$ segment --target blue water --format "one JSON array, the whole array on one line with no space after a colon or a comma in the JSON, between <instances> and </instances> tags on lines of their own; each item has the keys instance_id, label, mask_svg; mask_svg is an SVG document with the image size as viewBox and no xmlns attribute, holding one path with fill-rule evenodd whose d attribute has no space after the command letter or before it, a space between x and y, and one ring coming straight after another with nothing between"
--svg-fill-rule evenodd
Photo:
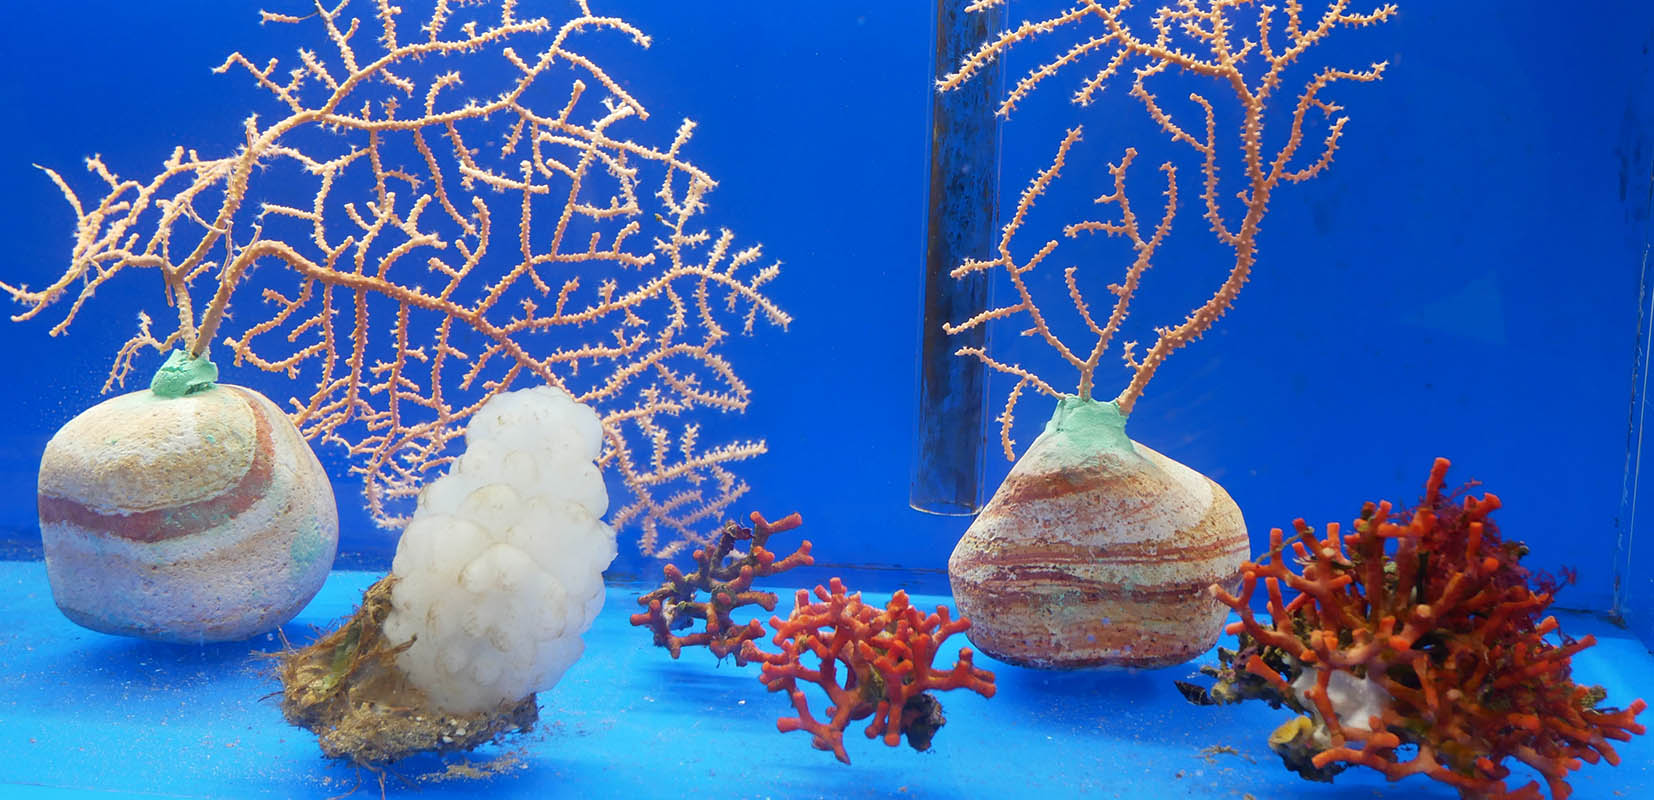
<instances>
[{"instance_id":1,"label":"blue water","mask_svg":"<svg viewBox=\"0 0 1654 800\"><path fill-rule=\"evenodd\" d=\"M1392 24L1338 35L1316 57L1352 67L1388 60L1382 83L1335 87L1351 121L1328 174L1281 191L1265 224L1255 277L1211 335L1168 360L1132 416L1130 435L1221 482L1243 510L1255 544L1294 519L1347 522L1366 500L1417 498L1433 457L1453 459L1452 480L1477 479L1503 499L1502 530L1531 546L1530 567L1578 570L1560 605L1629 622L1615 656L1640 660L1654 637L1654 552L1634 534L1654 506L1654 481L1640 481L1651 165L1654 161L1654 5L1628 0L1567 12L1537 0L1410 1ZM930 3L672 3L619 1L596 5L626 17L654 38L648 51L605 41L593 46L649 110L662 140L683 116L700 123L688 155L719 180L705 223L729 227L784 265L770 292L795 321L734 342L725 354L753 391L746 415L703 419L713 440L765 438L770 453L736 467L753 488L737 510L802 511L820 564L869 566L870 590L943 589L946 558L969 519L918 514L907 507L914 429L930 90ZM0 73L1 281L45 285L65 266L74 216L37 164L59 170L88 196L96 187L79 162L93 152L121 174L146 178L176 144L228 153L248 112L280 113L244 75L210 73L230 50L291 61L298 29L258 23L255 4L176 0L150 2L13 0L0 40L10 68ZM0 550L28 555L39 545L33 486L40 453L53 430L98 399L105 373L140 309L169 318L151 275L101 290L66 338L45 336L62 311L0 329L8 425L0 440ZM1169 706L1105 729L1111 700L1076 718L1078 698L1132 696L1136 683L1061 677L1035 701L1009 690L1046 677L1005 668L1007 687L991 704L966 699L944 746L1030 725L1052 742L1023 741L1029 758L1087 758L1054 770L1120 770L1144 748L1184 747L1155 726L1201 726L1186 750L1232 742L1265 763L1257 712L1232 739L1215 711ZM169 656L53 623L0 640L7 670L49 675L71 695L116 699L83 682L158 681L187 725L214 727L241 701L262 721L244 735L269 737L276 716L254 701L270 682L246 678L243 651ZM1146 191L1165 147L1121 86L1084 110L1065 102L1077 71L1019 110L1003 130L1001 181L1007 202L1048 159L1065 126L1086 125L1083 158L1046 206L1086 213L1102 167L1130 143L1142 150L1135 188ZM567 742L535 742L526 784L561 772L589 779L606 756L621 773L637 752L677 753L655 733L674 724L742 753L750 735L787 760L777 773L740 773L751 795L839 794L850 774L796 741L774 740L758 712L723 738L726 716L686 704L633 729L589 705L582 766L550 765ZM79 782L48 779L23 763L76 765L109 743L63 726L74 706L43 706L51 692L19 682L0 722L58 731L0 761L8 783L171 792L159 770L178 739L143 739L131 771ZM1220 281L1228 265L1196 243L1169 248L1139 293L1126 339L1178 320ZM881 777L853 784L857 793L892 793L939 780L928 794L969 796L970 750L939 760L866 749ZM342 451L320 445L341 503L341 563L383 570L395 538L369 521ZM618 631L590 645L607 670L646 670L629 689L555 696L558 705L631 703L680 674ZM285 730L282 748L256 750L272 795L328 795L350 787L322 781L306 737ZM1166 774L1240 770L1269 796L1367 796L1368 785L1344 776L1333 794L1275 778L1274 765L1207 764L1180 751L1148 762ZM1590 767L1576 783L1581 798L1640 793L1645 757L1615 771ZM21 565L6 573L7 614L51 614L38 574ZM993 335L996 353L1068 380L1049 353L1008 325ZM343 613L361 576L345 573L302 621L319 623ZM235 700L201 701L174 685L186 664L201 685L245 680ZM223 365L226 378L282 399L301 391L281 377ZM1203 236L1191 162L1182 177L1185 206L1174 230L1196 242ZM623 532L616 580L658 574ZM58 648L54 664L101 657L102 678L16 654L33 646ZM1050 406L1031 396L1021 406L1015 437L1031 441ZM1232 798L1244 782L1208 790L1158 774L1164 789ZM1073 780L1051 786L1125 792L1124 779ZM749 708L772 701L747 687L704 699L709 708L739 694ZM1110 394L1128 378L1110 354L1098 379ZM1586 681L1615 681L1610 657L1580 666ZM1011 20L1043 16L1062 3L1012 3ZM988 487L1008 469L989 430ZM722 767L668 754L668 767L701 774ZM203 778L204 793L238 797L246 785ZM571 2L539 0L522 13L563 14ZM1042 54L1033 48L1010 63L1017 77ZM159 676L140 676L139 656L161 664ZM268 8L302 15L308 6L283 0ZM996 381L989 404L996 414L1008 384ZM1631 681L1626 694L1654 695L1654 686Z\"/></svg>"}]
</instances>

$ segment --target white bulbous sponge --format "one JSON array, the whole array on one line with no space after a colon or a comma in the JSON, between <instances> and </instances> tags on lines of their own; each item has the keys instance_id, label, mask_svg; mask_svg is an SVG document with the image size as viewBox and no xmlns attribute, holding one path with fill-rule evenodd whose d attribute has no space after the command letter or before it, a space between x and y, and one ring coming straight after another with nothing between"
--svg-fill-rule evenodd
<instances>
[{"instance_id":1,"label":"white bulbous sponge","mask_svg":"<svg viewBox=\"0 0 1654 800\"><path fill-rule=\"evenodd\" d=\"M446 474L425 486L412 519L400 539L393 565L392 609L382 627L389 643L415 642L399 656L398 665L438 709L454 712L488 711L551 688L584 651L581 637L601 609L604 597L602 573L617 554L615 531L601 520L609 501L596 461L602 444L602 427L596 412L555 387L539 387L496 395L474 414L466 433L466 452Z\"/></svg>"}]
</instances>

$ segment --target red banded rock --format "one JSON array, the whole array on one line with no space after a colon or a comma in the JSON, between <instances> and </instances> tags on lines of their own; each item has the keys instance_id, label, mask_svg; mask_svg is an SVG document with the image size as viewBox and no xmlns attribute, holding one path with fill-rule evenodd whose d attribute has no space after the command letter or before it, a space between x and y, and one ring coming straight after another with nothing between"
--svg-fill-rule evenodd
<instances>
[{"instance_id":1,"label":"red banded rock","mask_svg":"<svg viewBox=\"0 0 1654 800\"><path fill-rule=\"evenodd\" d=\"M153 389L126 394L104 401L71 420L52 437L42 458L38 487L39 512L48 575L55 602L68 618L84 627L107 633L178 642L233 641L270 631L293 617L317 593L331 567L337 543L337 511L328 477L303 437L275 405L257 391L199 380L182 392L168 391L159 375Z\"/></svg>"},{"instance_id":2,"label":"red banded rock","mask_svg":"<svg viewBox=\"0 0 1654 800\"><path fill-rule=\"evenodd\" d=\"M1123 418L1111 403L1062 399L1046 429L1029 447L953 551L948 565L952 589L961 614L974 622L967 635L981 651L1008 663L1041 668L1121 667L1154 668L1178 664L1201 655L1215 643L1228 611L1207 590L1213 583L1233 588L1250 551L1240 509L1219 485L1190 468L1126 437Z\"/></svg>"}]
</instances>

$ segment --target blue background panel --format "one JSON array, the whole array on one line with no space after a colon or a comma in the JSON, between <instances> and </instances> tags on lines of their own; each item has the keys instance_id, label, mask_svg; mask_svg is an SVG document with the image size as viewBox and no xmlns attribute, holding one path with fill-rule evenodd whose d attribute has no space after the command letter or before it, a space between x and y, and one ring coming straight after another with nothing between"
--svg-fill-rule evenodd
<instances>
[{"instance_id":1,"label":"blue background panel","mask_svg":"<svg viewBox=\"0 0 1654 800\"><path fill-rule=\"evenodd\" d=\"M1353 119L1334 166L1324 178L1282 192L1267 221L1254 280L1212 335L1170 359L1137 409L1132 435L1223 482L1244 510L1255 541L1300 515L1316 523L1351 518L1365 499L1416 499L1432 457L1452 457L1454 479L1476 477L1506 500L1505 532L1532 545L1534 567L1580 571L1566 605L1610 609L1619 546L1642 255L1648 237L1649 53L1654 8L1620 2L1611 16L1559 13L1545 3L1489 1L1407 5L1391 25L1336 35L1316 57L1350 66L1389 60L1385 81L1336 90ZM905 505L913 429L929 70L928 8L921 4L734 4L614 3L613 8L655 36L653 47L612 63L661 121L690 115L701 123L691 153L721 181L708 222L729 225L786 263L774 295L797 317L790 329L739 342L728 352L754 391L745 417L708 420L712 433L767 437L772 453L744 467L754 509L804 512L824 562L939 570L967 520L914 514ZM0 76L0 96L13 122L0 133L7 280L40 283L60 270L70 241L70 212L34 163L72 174L90 152L127 174L145 173L177 142L221 152L231 147L247 110L273 110L244 77L210 74L228 50L290 58L297 34L284 26L261 26L247 6L178 0L164 4L18 2L1 44L30 68ZM91 402L138 309L160 302L150 286L107 291L67 338L46 339L42 321L0 327L0 356L25 387L5 406L12 422L0 443L0 525L16 543L34 540L32 474L49 432ZM1065 85L1054 85L1007 123L1002 181L1011 193L1047 161L1063 126L1086 123L1085 159L1048 203L1052 222L1087 214L1100 169L1130 143L1143 149L1139 207L1151 206L1153 160L1169 153L1122 90L1086 110L1067 105ZM1186 205L1178 240L1144 285L1128 336L1181 317L1228 269L1199 243L1204 227ZM369 525L337 450L319 449L338 478L347 553L383 559L394 537ZM1034 344L1002 329L994 345L1060 377ZM227 376L281 399L294 392L281 379L243 373ZM1033 400L1025 401L1016 437L1026 444L1046 414ZM1097 247L1096 286L1109 282L1119 257ZM649 561L626 555L616 573L653 572ZM1012 58L1013 75L1042 57L1029 49ZM1016 5L1012 20L1041 15L1042 3ZM1651 574L1627 561L1628 582ZM1123 368L1101 383L1123 385ZM1008 465L990 460L991 481Z\"/></svg>"},{"instance_id":2,"label":"blue background panel","mask_svg":"<svg viewBox=\"0 0 1654 800\"><path fill-rule=\"evenodd\" d=\"M1529 542L1535 568L1579 570L1561 605L1624 614L1641 641L1588 615L1565 615L1564 630L1604 640L1576 661L1575 679L1606 685L1614 703L1645 695L1654 618L1654 549L1635 541L1654 501L1640 473L1647 326L1654 5L1626 0L1569 13L1537 0L1411 1L1388 26L1338 34L1311 59L1348 66L1389 61L1385 81L1335 90L1353 120L1330 173L1279 194L1261 237L1261 262L1236 307L1208 337L1170 359L1137 408L1131 435L1223 482L1244 511L1256 546L1294 518L1347 522L1367 499L1414 500L1436 455L1454 459L1453 480L1477 478L1506 501L1497 517L1507 536ZM754 391L748 415L707 420L710 436L767 438L772 452L741 470L754 487L748 505L772 516L799 509L822 566L800 582L853 566L858 587L945 592L944 561L968 519L919 515L906 507L914 435L930 68L929 3L667 3L593 0L653 35L648 51L600 40L591 46L653 111L662 141L682 116L700 122L690 155L721 181L707 223L729 226L786 264L773 293L796 318L790 329L736 342L727 353ZM927 755L852 739L853 769L772 727L787 705L744 671L692 652L675 664L623 620L643 586L616 581L582 660L543 702L542 729L480 759L515 753L522 766L486 783L418 781L425 795L751 796L994 796L1041 793L1098 796L1453 798L1443 786L1350 772L1331 787L1304 783L1280 769L1262 739L1283 717L1260 705L1189 708L1169 683L1193 671L1055 674L998 666L1000 696L944 695L951 721ZM333 796L351 791L359 775L320 758L310 735L282 724L263 653L276 642L179 648L106 637L74 627L53 609L38 561L1 563L0 569L0 783L9 797L142 792L194 796ZM227 153L247 112L276 110L243 76L210 73L230 50L290 60L302 29L258 25L254 4L180 0L153 3L15 1L0 46L21 67L0 73L0 187L1 280L39 284L59 273L71 242L72 214L35 164L52 166L85 186L80 160L93 152L122 173L144 175L177 143ZM1125 338L1182 318L1228 271L1193 208L1196 167L1151 128L1120 86L1084 110L1069 105L1070 72L1006 123L1000 180L1009 198L1047 161L1064 127L1087 126L1072 167L1019 247L1035 247L1059 224L1089 215L1106 165L1131 144L1142 150L1130 187L1141 213L1153 213L1156 163L1179 157L1186 197L1175 240L1146 280ZM68 337L48 339L45 322L0 325L0 367L13 376L0 452L0 551L37 546L33 488L39 454L51 432L92 402L140 307L160 316L154 288L134 282L103 292ZM341 498L345 560L383 568L395 535L371 527L338 448L320 447ZM1574 780L1577 799L1650 795L1647 738L1623 747L1623 767L1589 767ZM374 574L343 571L285 632L296 641L347 613ZM1125 263L1109 242L1081 242L1062 252L1101 288ZM1061 382L1061 366L1007 325L992 344ZM226 376L282 400L296 391L281 379L242 372ZM659 573L624 540L615 578ZM1050 407L1028 399L1014 435L1030 442ZM1008 66L1013 77L1051 55L1055 43L1018 49ZM1012 23L1062 6L1042 0L1012 3ZM1160 92L1170 99L1206 84L1175 75ZM1100 386L1123 386L1126 371L1106 360ZM404 766L411 780L446 766L424 759ZM572 4L539 0L522 7L557 16ZM275 0L267 8L305 13L297 0ZM990 456L990 484L1009 467Z\"/></svg>"}]
</instances>

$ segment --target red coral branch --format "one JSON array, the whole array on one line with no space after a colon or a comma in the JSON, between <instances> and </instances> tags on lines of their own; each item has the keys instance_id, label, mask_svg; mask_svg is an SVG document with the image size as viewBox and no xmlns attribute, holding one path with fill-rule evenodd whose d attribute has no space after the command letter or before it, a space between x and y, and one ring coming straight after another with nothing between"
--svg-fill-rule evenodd
<instances>
[{"instance_id":1,"label":"red coral branch","mask_svg":"<svg viewBox=\"0 0 1654 800\"><path fill-rule=\"evenodd\" d=\"M1213 594L1240 614L1228 631L1242 636L1241 664L1280 693L1279 700L1313 716L1318 732L1311 762L1316 770L1358 764L1382 771L1391 781L1418 773L1456 787L1466 798L1541 798L1537 782L1508 791L1506 759L1514 758L1542 774L1554 799L1568 798L1567 773L1600 759L1616 765L1620 759L1608 740L1624 741L1645 731L1634 719L1647 706L1640 698L1624 709L1599 708L1604 690L1572 682L1571 657L1596 643L1593 637L1548 639L1559 628L1555 617L1541 617L1552 601L1558 582L1518 565L1526 547L1502 540L1489 516L1501 503L1492 493L1479 498L1442 493L1449 461L1437 458L1418 508L1392 518L1390 503L1367 503L1351 534L1341 535L1335 523L1321 536L1299 519L1291 541L1275 528L1267 556L1245 566L1239 596L1214 585ZM1346 719L1328 686L1337 671L1382 690L1381 715ZM1270 624L1258 621L1250 602L1261 581L1266 591ZM1265 656L1279 651L1293 674L1283 678ZM1417 748L1409 760L1396 751L1406 743ZM1312 670L1313 686L1295 680ZM1285 602L1282 587L1297 593Z\"/></svg>"},{"instance_id":2,"label":"red coral branch","mask_svg":"<svg viewBox=\"0 0 1654 800\"><path fill-rule=\"evenodd\" d=\"M940 712L940 703L926 693L964 688L992 698L995 690L993 673L973 667L973 652L961 647L956 664L939 672L932 663L945 639L970 627L967 618L954 619L944 605L928 616L912 606L905 591L897 591L883 611L862 602L860 592L847 596L843 582L835 576L827 587L816 586L814 604L806 590L798 590L795 609L789 619L771 618L776 633L772 641L782 652L768 654L749 641L743 648L746 659L763 662L761 679L770 691L787 691L799 716L778 719L780 732L809 731L816 749L832 751L843 763L851 763L843 745L843 733L852 721L872 717L865 730L868 738L882 737L888 746L897 746L905 734L916 749L928 749L931 737L945 721ZM829 698L825 722L812 715L800 681L819 685ZM812 670L802 660L805 653L814 654L820 665ZM843 681L837 677L841 664L846 669Z\"/></svg>"},{"instance_id":3,"label":"red coral branch","mask_svg":"<svg viewBox=\"0 0 1654 800\"><path fill-rule=\"evenodd\" d=\"M761 637L765 629L756 618L739 625L730 618L733 609L753 604L773 613L779 599L775 594L750 589L754 580L813 563L810 540L803 541L794 553L780 559L765 547L770 535L795 529L803 523L800 514L794 513L772 523L755 511L749 515L755 527L747 528L728 520L714 546L695 550L692 556L698 567L687 576L674 564L664 566L665 582L655 590L637 599L648 610L630 616L631 625L651 628L655 645L665 647L675 660L684 646L706 646L719 660L733 653L739 666L748 663L742 644ZM672 633L692 626L697 619L705 622L705 629L682 636ZM733 550L738 542L752 542L746 554ZM708 596L704 601L697 598L702 591Z\"/></svg>"}]
</instances>

